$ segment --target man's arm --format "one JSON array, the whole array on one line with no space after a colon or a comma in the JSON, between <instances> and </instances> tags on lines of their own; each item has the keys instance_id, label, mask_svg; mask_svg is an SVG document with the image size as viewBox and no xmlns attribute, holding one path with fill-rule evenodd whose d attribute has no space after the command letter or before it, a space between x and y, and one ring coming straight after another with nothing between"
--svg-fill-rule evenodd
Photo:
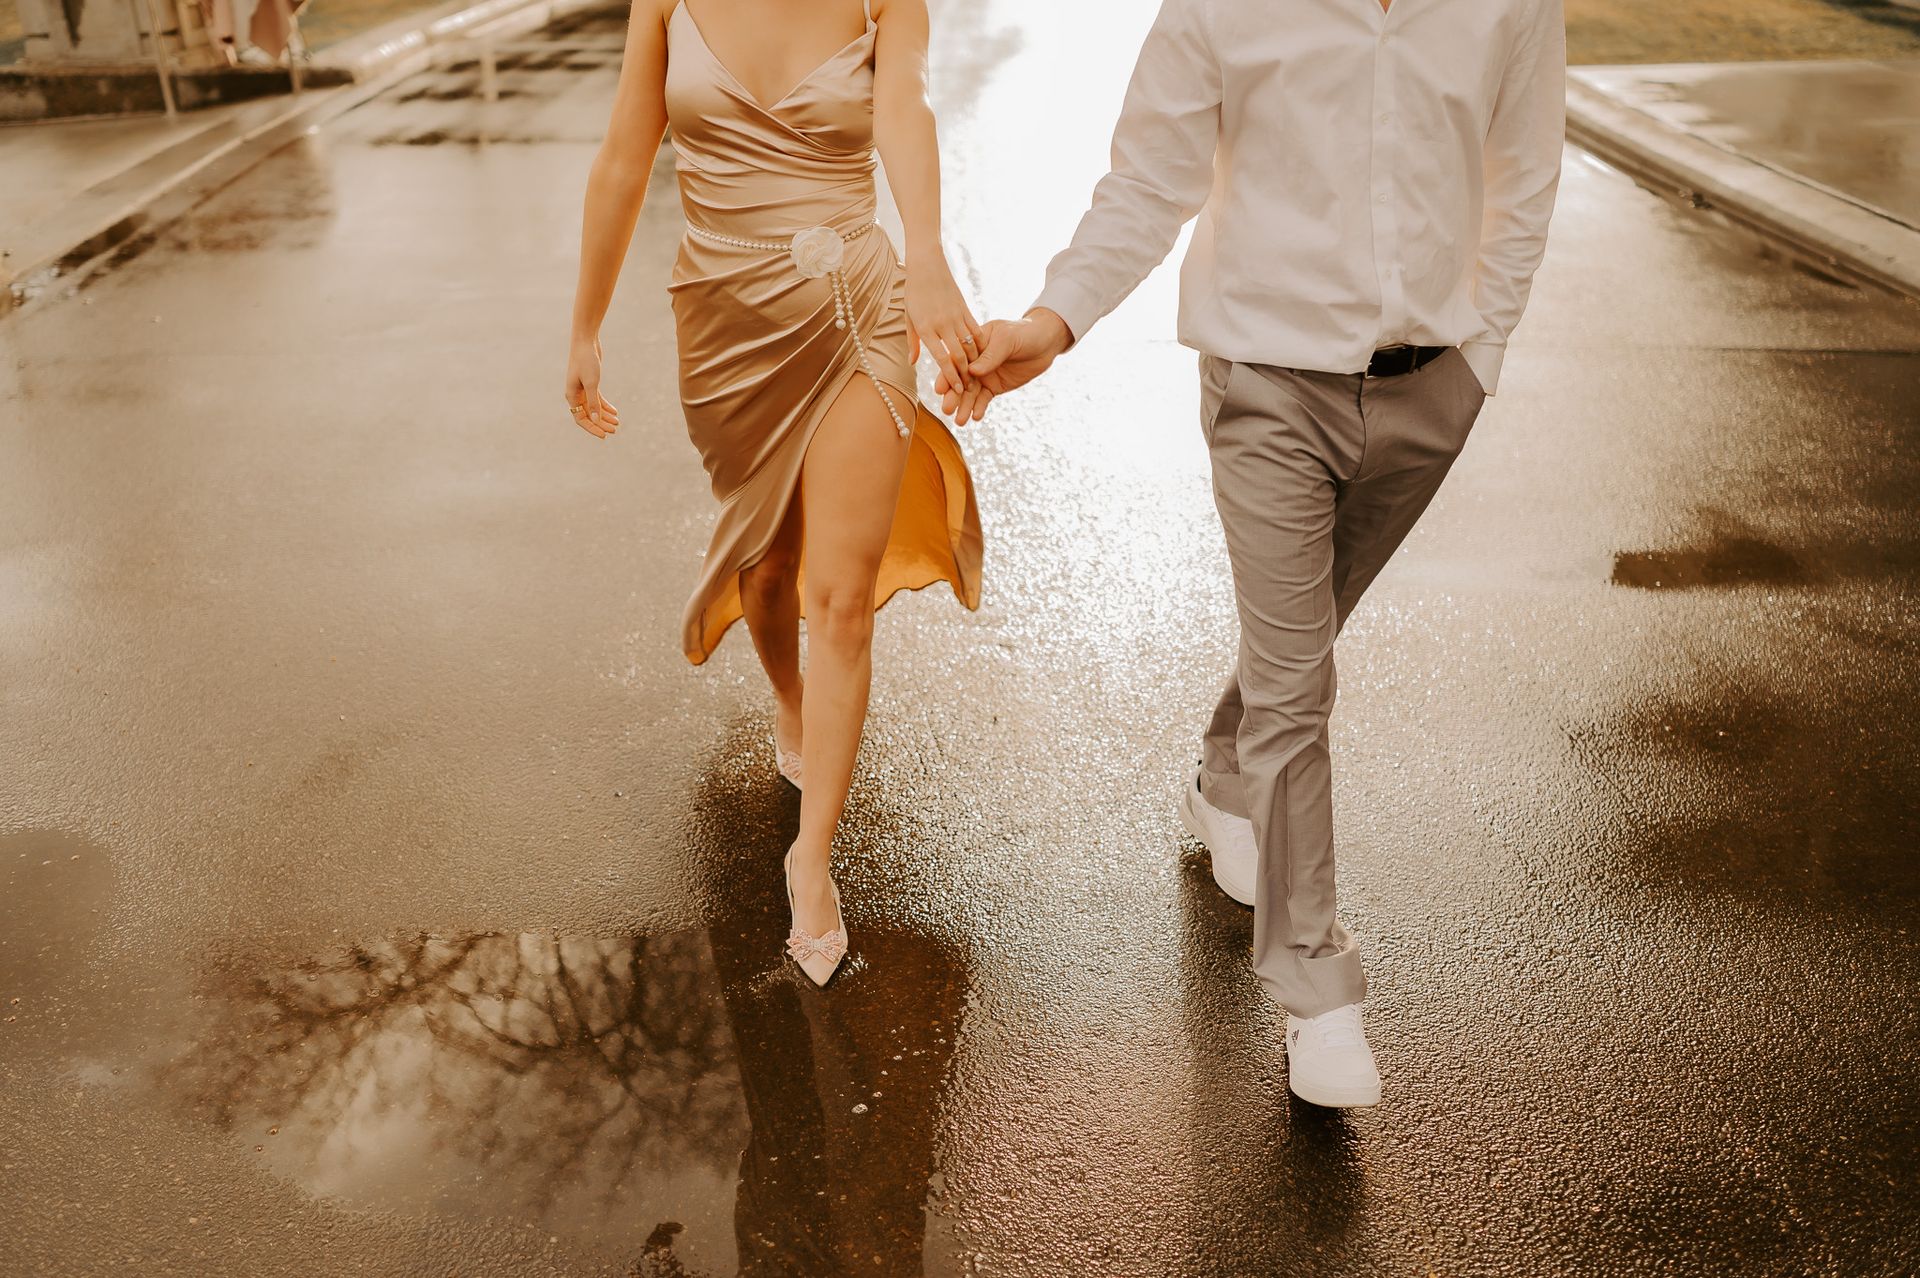
<instances>
[{"instance_id":1,"label":"man's arm","mask_svg":"<svg viewBox=\"0 0 1920 1278\"><path fill-rule=\"evenodd\" d=\"M1033 305L1056 313L1077 341L1099 319L1116 307L1170 251L1183 225L1201 209L1212 187L1222 96L1219 66L1208 23L1209 0L1165 0L1137 61L1113 139L1110 172L1098 185L1070 246L1050 262L1045 289Z\"/></svg>"},{"instance_id":2,"label":"man's arm","mask_svg":"<svg viewBox=\"0 0 1920 1278\"><path fill-rule=\"evenodd\" d=\"M1496 390L1508 338L1522 316L1542 256L1558 186L1565 135L1566 50L1562 0L1536 0L1529 27L1523 32L1503 75L1484 150L1484 216L1472 294L1485 326L1481 335L1463 345L1463 353L1488 395Z\"/></svg>"},{"instance_id":3,"label":"man's arm","mask_svg":"<svg viewBox=\"0 0 1920 1278\"><path fill-rule=\"evenodd\" d=\"M986 393L972 400L971 415L977 419L993 396L1010 392L1041 374L1100 318L1116 307L1169 252L1182 226L1203 206L1212 186L1222 98L1221 77L1207 22L1209 0L1165 0L1141 51L1113 138L1111 171L1102 179L1069 247L1050 262L1046 286L1024 320L990 322L985 346L968 370ZM949 414L961 406L961 391L943 372L934 387Z\"/></svg>"}]
</instances>

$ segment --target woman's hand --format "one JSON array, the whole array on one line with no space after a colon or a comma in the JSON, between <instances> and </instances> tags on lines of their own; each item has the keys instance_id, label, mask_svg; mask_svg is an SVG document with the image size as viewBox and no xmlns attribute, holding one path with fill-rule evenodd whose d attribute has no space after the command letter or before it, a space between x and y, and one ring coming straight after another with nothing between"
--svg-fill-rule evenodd
<instances>
[{"instance_id":1,"label":"woman's hand","mask_svg":"<svg viewBox=\"0 0 1920 1278\"><path fill-rule=\"evenodd\" d=\"M618 410L601 396L602 351L597 337L575 338L570 347L565 390L565 397L569 413L576 424L596 437L604 439L616 433L619 419Z\"/></svg>"},{"instance_id":2,"label":"woman's hand","mask_svg":"<svg viewBox=\"0 0 1920 1278\"><path fill-rule=\"evenodd\" d=\"M977 421L993 398L1019 388L1047 371L1057 357L1072 346L1073 336L1065 321L1051 309L1037 306L1019 321L994 320L985 325L985 339L978 357L967 371L975 380L972 388L953 383L943 374L936 380L935 393L942 396L943 409L964 426L971 415Z\"/></svg>"},{"instance_id":3,"label":"woman's hand","mask_svg":"<svg viewBox=\"0 0 1920 1278\"><path fill-rule=\"evenodd\" d=\"M942 255L917 268L910 262L907 269L906 302L912 338L926 348L950 384L972 390L973 380L962 373L983 346L982 330L971 313Z\"/></svg>"}]
</instances>

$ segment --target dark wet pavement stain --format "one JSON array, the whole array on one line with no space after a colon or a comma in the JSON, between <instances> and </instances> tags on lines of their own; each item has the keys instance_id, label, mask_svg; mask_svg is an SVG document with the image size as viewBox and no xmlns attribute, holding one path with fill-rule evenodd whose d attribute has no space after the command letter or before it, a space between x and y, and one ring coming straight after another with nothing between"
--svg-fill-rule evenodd
<instances>
[{"instance_id":1,"label":"dark wet pavement stain","mask_svg":"<svg viewBox=\"0 0 1920 1278\"><path fill-rule=\"evenodd\" d=\"M1822 896L1849 902L1911 901L1920 889L1913 858L1920 847L1920 758L1911 731L1892 731L1858 690L1841 691L1830 704L1814 704L1758 675L1747 687L1711 685L1680 696L1636 701L1610 721L1574 730L1577 744L1633 801L1641 816L1609 851L1638 860L1641 874L1681 892L1736 893L1789 913L1804 905L1809 883L1819 883Z\"/></svg>"},{"instance_id":2,"label":"dark wet pavement stain","mask_svg":"<svg viewBox=\"0 0 1920 1278\"><path fill-rule=\"evenodd\" d=\"M1708 547L1670 551L1622 552L1616 556L1611 581L1616 585L1648 589L1683 589L1756 583L1771 584L1794 584L1805 579L1803 566L1785 549L1754 538L1731 538Z\"/></svg>"},{"instance_id":3,"label":"dark wet pavement stain","mask_svg":"<svg viewBox=\"0 0 1920 1278\"><path fill-rule=\"evenodd\" d=\"M479 147L491 145L538 145L551 142L552 138L539 136L518 136L497 133L460 135L447 130L434 129L419 133L394 135L376 140L375 145L400 145L430 147L446 146Z\"/></svg>"},{"instance_id":4,"label":"dark wet pavement stain","mask_svg":"<svg viewBox=\"0 0 1920 1278\"><path fill-rule=\"evenodd\" d=\"M396 102L432 101L437 102L470 100L480 91L478 79L462 79L449 83L443 83L417 89L396 96ZM496 87L494 91L495 100L502 101L521 96L522 90ZM457 70L462 68L457 66L448 69ZM463 64L469 68L475 64Z\"/></svg>"}]
</instances>

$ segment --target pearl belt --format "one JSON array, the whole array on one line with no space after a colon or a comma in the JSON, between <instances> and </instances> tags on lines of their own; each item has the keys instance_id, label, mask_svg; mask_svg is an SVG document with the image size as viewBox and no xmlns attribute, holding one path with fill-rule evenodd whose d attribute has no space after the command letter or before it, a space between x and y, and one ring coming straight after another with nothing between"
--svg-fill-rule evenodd
<instances>
[{"instance_id":1,"label":"pearl belt","mask_svg":"<svg viewBox=\"0 0 1920 1278\"><path fill-rule=\"evenodd\" d=\"M860 369L868 375L902 438L910 437L911 429L876 373L857 323L851 292L844 275L845 245L876 228L879 223L872 221L840 233L822 225L802 230L788 243L749 240L720 234L689 223L688 231L707 240L737 248L790 255L800 273L807 278L828 278L833 292L836 330L850 331Z\"/></svg>"}]
</instances>

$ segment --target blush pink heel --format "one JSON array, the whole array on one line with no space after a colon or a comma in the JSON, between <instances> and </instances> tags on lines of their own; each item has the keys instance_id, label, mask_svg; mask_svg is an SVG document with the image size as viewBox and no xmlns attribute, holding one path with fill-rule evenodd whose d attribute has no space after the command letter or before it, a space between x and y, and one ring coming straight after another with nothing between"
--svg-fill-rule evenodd
<instances>
[{"instance_id":1,"label":"blush pink heel","mask_svg":"<svg viewBox=\"0 0 1920 1278\"><path fill-rule=\"evenodd\" d=\"M777 736L775 742L776 763L779 774L797 790L802 789L802 754L798 751L790 751L780 747Z\"/></svg>"},{"instance_id":2,"label":"blush pink heel","mask_svg":"<svg viewBox=\"0 0 1920 1278\"><path fill-rule=\"evenodd\" d=\"M801 929L794 921L786 945L786 952L816 986L825 987L842 963L848 951L848 937L841 911L838 887L829 880L835 906L836 927L818 938ZM783 862L791 919L795 916L793 891L791 884L791 849Z\"/></svg>"}]
</instances>

